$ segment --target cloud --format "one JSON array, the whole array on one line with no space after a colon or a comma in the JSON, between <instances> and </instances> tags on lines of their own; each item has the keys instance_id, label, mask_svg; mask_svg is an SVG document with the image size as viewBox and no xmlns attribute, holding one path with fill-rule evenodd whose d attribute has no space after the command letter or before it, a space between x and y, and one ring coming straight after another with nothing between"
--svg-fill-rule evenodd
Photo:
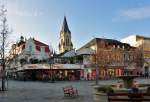
<instances>
[{"instance_id":1,"label":"cloud","mask_svg":"<svg viewBox=\"0 0 150 102\"><path fill-rule=\"evenodd\" d=\"M138 8L132 8L124 10L121 10L119 14L120 17L123 17L127 19L140 19L149 18L150 16L150 7L142 7Z\"/></svg>"},{"instance_id":2,"label":"cloud","mask_svg":"<svg viewBox=\"0 0 150 102\"><path fill-rule=\"evenodd\" d=\"M7 7L4 8L7 8L7 13L9 16L13 16L26 17L36 17L44 15L44 13L42 11L42 9L41 11L38 7L38 9L36 8L32 8L28 9L27 7L23 6L23 2L22 2L18 0L14 1L10 1L8 0L7 2L0 3L3 4ZM1 0L0 1L1 2Z\"/></svg>"},{"instance_id":3,"label":"cloud","mask_svg":"<svg viewBox=\"0 0 150 102\"><path fill-rule=\"evenodd\" d=\"M15 9L9 11L8 9L8 15L14 16L27 17L36 17L44 15L43 14L43 12L36 10L29 11L25 10L16 10L18 9L14 10Z\"/></svg>"}]
</instances>

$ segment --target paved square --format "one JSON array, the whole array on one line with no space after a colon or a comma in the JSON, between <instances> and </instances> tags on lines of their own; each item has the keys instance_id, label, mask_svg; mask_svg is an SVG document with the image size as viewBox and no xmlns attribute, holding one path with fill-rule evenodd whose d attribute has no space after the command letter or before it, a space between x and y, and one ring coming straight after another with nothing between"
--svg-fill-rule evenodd
<instances>
[{"instance_id":1,"label":"paved square","mask_svg":"<svg viewBox=\"0 0 150 102\"><path fill-rule=\"evenodd\" d=\"M9 86L9 91L3 92L5 93L0 92L0 102L94 102L93 97L93 87L92 85L96 82L92 81L58 81L54 83L45 82L33 81L16 81L10 80L8 84ZM72 86L77 88L79 92L79 97L68 98L64 97L62 86L63 87L68 85L72 85ZM99 84L105 85L116 84L118 80L103 80L99 81ZM139 78L141 79L136 79L138 83L148 84L150 83L150 79L145 79Z\"/></svg>"},{"instance_id":2,"label":"paved square","mask_svg":"<svg viewBox=\"0 0 150 102\"><path fill-rule=\"evenodd\" d=\"M61 81L53 83L43 82L24 81L9 81L9 91L7 91L4 93L0 93L0 102L93 102L93 96L92 94L93 90L91 85L93 82L86 81L82 81L66 82ZM68 98L64 97L64 96L62 88L63 87L68 85L72 85L78 89L79 93L79 97Z\"/></svg>"}]
</instances>

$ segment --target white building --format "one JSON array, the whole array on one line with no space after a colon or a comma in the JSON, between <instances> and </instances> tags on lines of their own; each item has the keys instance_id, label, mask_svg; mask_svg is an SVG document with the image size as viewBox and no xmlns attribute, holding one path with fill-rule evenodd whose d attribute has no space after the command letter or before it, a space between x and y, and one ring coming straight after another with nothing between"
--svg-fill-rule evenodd
<instances>
[{"instance_id":1,"label":"white building","mask_svg":"<svg viewBox=\"0 0 150 102\"><path fill-rule=\"evenodd\" d=\"M29 40L24 41L23 36L19 42L19 43L13 45L11 51L10 49L9 64L9 71L14 73L13 77L17 77L17 79L24 80L24 78L33 80L45 80L46 77L50 80L52 76L50 75L54 74L55 76L55 80L79 80L80 78L80 72L83 66L81 64L75 63L71 63L70 59L76 55L75 49L67 52L63 54L63 53L57 57L56 55L50 58L51 52L50 54L49 46L43 43L32 38L27 39ZM51 61L52 59L53 63Z\"/></svg>"},{"instance_id":2,"label":"white building","mask_svg":"<svg viewBox=\"0 0 150 102\"><path fill-rule=\"evenodd\" d=\"M49 58L50 53L49 46L48 45L36 40L32 38L29 38L25 43L23 46L24 46L24 48L21 54L21 57L25 58L23 57L28 56L29 56L28 60L32 58L35 59L41 60L45 60L45 59Z\"/></svg>"},{"instance_id":3,"label":"white building","mask_svg":"<svg viewBox=\"0 0 150 102\"><path fill-rule=\"evenodd\" d=\"M8 66L7 68L9 72L15 72L22 71L22 72L28 69L29 68L24 69L24 66L29 64L46 63L47 60L50 56L50 50L48 45L43 43L39 41L34 39L35 38L29 38L28 40L24 40L24 39L25 38L21 37L19 42L15 44L13 44L11 50L9 52L8 60L9 64L8 62ZM40 68L43 69L43 67Z\"/></svg>"}]
</instances>

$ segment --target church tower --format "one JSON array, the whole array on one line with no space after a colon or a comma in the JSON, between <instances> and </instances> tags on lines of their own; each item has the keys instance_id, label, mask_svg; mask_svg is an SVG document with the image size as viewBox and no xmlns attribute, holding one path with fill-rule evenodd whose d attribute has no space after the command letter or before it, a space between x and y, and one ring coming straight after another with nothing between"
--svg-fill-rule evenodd
<instances>
[{"instance_id":1,"label":"church tower","mask_svg":"<svg viewBox=\"0 0 150 102\"><path fill-rule=\"evenodd\" d=\"M72 50L73 49L73 45L71 39L71 33L68 26L67 21L65 16L64 19L61 31L60 32L59 45L59 53L63 53L63 52Z\"/></svg>"}]
</instances>

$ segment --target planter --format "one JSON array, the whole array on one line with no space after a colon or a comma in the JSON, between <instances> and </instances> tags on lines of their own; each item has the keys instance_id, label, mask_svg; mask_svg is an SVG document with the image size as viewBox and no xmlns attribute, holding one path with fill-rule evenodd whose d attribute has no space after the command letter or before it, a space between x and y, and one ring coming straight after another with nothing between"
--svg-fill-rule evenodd
<instances>
[{"instance_id":1,"label":"planter","mask_svg":"<svg viewBox=\"0 0 150 102\"><path fill-rule=\"evenodd\" d=\"M108 102L108 98L107 93L97 91L99 90L97 89L101 86L94 86L94 90L93 94L94 102Z\"/></svg>"},{"instance_id":2,"label":"planter","mask_svg":"<svg viewBox=\"0 0 150 102\"><path fill-rule=\"evenodd\" d=\"M94 102L108 102L108 97L106 93L102 93L98 92L100 93L94 93Z\"/></svg>"}]
</instances>

